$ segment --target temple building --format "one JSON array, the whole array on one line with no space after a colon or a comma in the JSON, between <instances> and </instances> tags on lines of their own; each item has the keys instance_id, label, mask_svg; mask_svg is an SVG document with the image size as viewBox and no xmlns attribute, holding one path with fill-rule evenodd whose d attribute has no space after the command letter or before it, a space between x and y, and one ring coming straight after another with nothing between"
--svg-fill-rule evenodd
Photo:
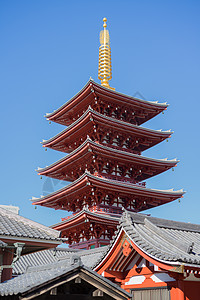
<instances>
[{"instance_id":1,"label":"temple building","mask_svg":"<svg viewBox=\"0 0 200 300\"><path fill-rule=\"evenodd\" d=\"M71 299L100 299L104 300L111 299L156 300L199 300L200 284L200 225L157 218L124 210L116 233L108 246L86 250L67 248L61 248L45 250L21 256L19 260L14 263L13 275L17 277L0 285L0 295L4 300L31 299L43 300L64 298Z\"/></svg>"},{"instance_id":2,"label":"temple building","mask_svg":"<svg viewBox=\"0 0 200 300\"><path fill-rule=\"evenodd\" d=\"M64 130L48 140L43 141L43 146L66 153L68 154L63 158L47 167L38 169L38 174L68 182L65 187L38 199L33 199L33 204L73 212L69 217L63 218L61 222L51 227L62 232L62 237L67 239L70 248L88 249L108 245L116 230L124 208L131 212L140 212L175 200L183 196L183 191L148 189L144 181L177 166L178 160L157 159L146 157L142 152L169 138L173 132L153 130L143 127L143 124L165 110L168 104L142 100L119 93L114 88L110 87L109 82L112 77L110 39L107 28L106 19L104 19L103 29L100 34L99 61L99 72L98 76L101 81L101 85L90 79L80 92L61 107L52 113L46 115L47 120L67 126Z\"/></svg>"},{"instance_id":3,"label":"temple building","mask_svg":"<svg viewBox=\"0 0 200 300\"><path fill-rule=\"evenodd\" d=\"M52 229L23 217L18 215L16 211L18 212L18 208L10 206L5 208L0 207L0 282L2 282L12 278L12 268L14 263L23 255L39 251L56 247L62 243L62 241L60 238L60 232Z\"/></svg>"}]
</instances>

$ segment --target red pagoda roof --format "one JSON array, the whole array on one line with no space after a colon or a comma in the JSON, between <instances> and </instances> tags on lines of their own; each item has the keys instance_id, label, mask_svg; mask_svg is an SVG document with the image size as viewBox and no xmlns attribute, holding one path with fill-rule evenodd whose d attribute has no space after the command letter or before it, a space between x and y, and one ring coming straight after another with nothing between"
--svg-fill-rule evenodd
<instances>
[{"instance_id":1,"label":"red pagoda roof","mask_svg":"<svg viewBox=\"0 0 200 300\"><path fill-rule=\"evenodd\" d=\"M117 118L123 119L129 122L139 125L154 117L167 108L168 105L165 103L160 103L148 101L129 96L123 94L106 88L96 83L92 80L89 80L82 90L66 103L52 113L46 115L47 119L64 125L69 125L81 116L88 107L89 105L96 110L109 116L113 116Z\"/></svg>"},{"instance_id":2,"label":"red pagoda roof","mask_svg":"<svg viewBox=\"0 0 200 300\"><path fill-rule=\"evenodd\" d=\"M158 190L146 188L138 185L120 181L107 179L98 177L87 172L80 177L80 178L57 191L46 196L32 199L34 205L39 205L63 210L74 211L83 209L84 205L88 205L89 207L98 205L106 209L116 201L119 206L124 206L127 210L140 211L145 210L162 204L170 202L179 198L184 194L183 190L176 191L170 190Z\"/></svg>"},{"instance_id":3,"label":"red pagoda roof","mask_svg":"<svg viewBox=\"0 0 200 300\"><path fill-rule=\"evenodd\" d=\"M87 169L92 174L96 174L97 176L126 181L136 182L141 181L161 173L177 165L178 160L154 159L131 153L110 148L92 141L89 137L82 145L68 155L49 166L42 169L39 169L38 174L43 175L62 180L72 181L80 177Z\"/></svg>"},{"instance_id":4,"label":"red pagoda roof","mask_svg":"<svg viewBox=\"0 0 200 300\"><path fill-rule=\"evenodd\" d=\"M62 222L52 225L50 227L59 231L62 231L67 228L67 229L76 228L77 225L84 224L87 222L97 222L105 225L109 225L113 227L113 225L117 226L119 222L121 215L119 215L113 216L102 211L98 211L93 208L92 210L86 209L84 209L75 214L73 214L65 218L63 218Z\"/></svg>"},{"instance_id":5,"label":"red pagoda roof","mask_svg":"<svg viewBox=\"0 0 200 300\"><path fill-rule=\"evenodd\" d=\"M100 212L89 211L88 209L84 209L74 215L70 216L63 221L57 224L50 226L53 228L62 232L62 238L67 238L67 242L71 247L82 248L89 245L87 244L94 245L98 243L98 246L108 245L114 234L116 230L119 223L120 216L114 217L100 211Z\"/></svg>"},{"instance_id":6,"label":"red pagoda roof","mask_svg":"<svg viewBox=\"0 0 200 300\"><path fill-rule=\"evenodd\" d=\"M106 144L110 147L136 153L139 153L153 146L170 137L172 133L171 131L164 131L148 129L125 122L112 118L108 117L97 112L90 108L88 108L86 112L77 120L72 124L64 130L55 136L48 140L42 142L43 146L47 147L64 152L71 152L79 146L85 141L88 135L93 141L97 141L102 144Z\"/></svg>"}]
</instances>

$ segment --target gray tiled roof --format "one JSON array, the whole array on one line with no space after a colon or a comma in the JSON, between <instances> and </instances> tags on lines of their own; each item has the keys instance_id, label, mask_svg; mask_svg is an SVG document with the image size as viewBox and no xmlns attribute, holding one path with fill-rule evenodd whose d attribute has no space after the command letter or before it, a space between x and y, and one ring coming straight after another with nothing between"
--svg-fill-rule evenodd
<instances>
[{"instance_id":1,"label":"gray tiled roof","mask_svg":"<svg viewBox=\"0 0 200 300\"><path fill-rule=\"evenodd\" d=\"M105 252L107 252L108 246L104 246L99 248L87 250L82 250L77 254L80 256L83 263L85 265L88 267L92 268L96 265L96 261L102 259L104 255ZM64 257L59 260L64 259Z\"/></svg>"},{"instance_id":2,"label":"gray tiled roof","mask_svg":"<svg viewBox=\"0 0 200 300\"><path fill-rule=\"evenodd\" d=\"M13 269L13 275L19 275L25 273L27 268L31 266L39 266L44 265L58 261L60 257L65 256L70 253L75 253L78 251L72 249L71 251L67 248L53 248L55 249L50 249L36 252L21 256L19 260L15 262Z\"/></svg>"},{"instance_id":3,"label":"gray tiled roof","mask_svg":"<svg viewBox=\"0 0 200 300\"><path fill-rule=\"evenodd\" d=\"M74 268L71 264L70 255L69 258L61 262L55 262L51 264L34 267L29 267L26 272L26 273L18 276L4 283L0 284L0 295L3 296L12 295L16 295L20 293L24 293L36 286L38 286L45 282L53 279L69 271Z\"/></svg>"},{"instance_id":4,"label":"gray tiled roof","mask_svg":"<svg viewBox=\"0 0 200 300\"><path fill-rule=\"evenodd\" d=\"M71 253L67 256L59 261L53 262L53 263L40 266L33 267L29 267L26 271L26 273L18 276L4 283L0 284L0 296L16 295L25 293L34 288L65 274L76 268L80 267L88 271L111 286L120 291L124 293L124 295L129 296L129 294L107 279L98 274L90 268L90 267L95 256L98 256L97 260L101 254L102 256L102 248L99 249L80 251L78 256L77 254Z\"/></svg>"},{"instance_id":5,"label":"gray tiled roof","mask_svg":"<svg viewBox=\"0 0 200 300\"><path fill-rule=\"evenodd\" d=\"M124 209L124 212L120 220L120 224L106 252L104 253L104 257L100 258L93 267L94 270L107 254L114 243L119 232L123 229L131 240L144 252L151 257L159 261L165 262L169 264L179 265L182 264L200 267L200 225L157 218L142 214L129 212Z\"/></svg>"},{"instance_id":6,"label":"gray tiled roof","mask_svg":"<svg viewBox=\"0 0 200 300\"><path fill-rule=\"evenodd\" d=\"M9 237L14 237L15 239L20 238L34 239L51 240L58 240L59 236L60 236L60 232L40 224L28 219L18 215L10 211L0 208L0 234L1 240L4 236L4 238Z\"/></svg>"},{"instance_id":7,"label":"gray tiled roof","mask_svg":"<svg viewBox=\"0 0 200 300\"><path fill-rule=\"evenodd\" d=\"M40 251L33 253L21 256L19 260L14 264L13 271L13 275L19 275L25 273L27 268L29 267L46 265L52 263L67 259L74 254L78 254L81 258L82 262L87 266L91 267L92 268L95 264L97 260L99 260L107 249L107 247L103 247L99 248L88 250L73 249L67 248L57 248Z\"/></svg>"}]
</instances>

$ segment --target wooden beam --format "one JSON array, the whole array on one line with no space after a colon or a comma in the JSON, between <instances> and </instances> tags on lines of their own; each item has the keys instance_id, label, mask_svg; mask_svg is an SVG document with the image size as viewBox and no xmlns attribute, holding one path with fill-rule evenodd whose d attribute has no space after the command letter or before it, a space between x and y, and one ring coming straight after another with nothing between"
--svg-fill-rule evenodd
<instances>
[{"instance_id":1,"label":"wooden beam","mask_svg":"<svg viewBox=\"0 0 200 300\"><path fill-rule=\"evenodd\" d=\"M81 279L82 278L78 277L76 278L75 279L75 283L80 284L82 283Z\"/></svg>"},{"instance_id":2,"label":"wooden beam","mask_svg":"<svg viewBox=\"0 0 200 300\"><path fill-rule=\"evenodd\" d=\"M104 295L103 291L102 291L99 289L98 289L94 291L92 295L94 297L103 297Z\"/></svg>"},{"instance_id":3,"label":"wooden beam","mask_svg":"<svg viewBox=\"0 0 200 300\"><path fill-rule=\"evenodd\" d=\"M24 300L30 300L39 296L51 290L56 288L61 285L73 280L74 279L78 277L80 271L76 269L71 271L70 274L68 274L64 276L58 276L58 278L50 280L49 282L45 282L45 283L39 286L37 286L33 288L28 292L23 293L20 297L19 295L19 299Z\"/></svg>"},{"instance_id":4,"label":"wooden beam","mask_svg":"<svg viewBox=\"0 0 200 300\"><path fill-rule=\"evenodd\" d=\"M80 272L80 277L87 282L99 289L106 294L112 297L113 299L118 300L125 300L129 299L127 295L126 297L121 291L116 291L116 289L108 283L107 283L100 278L90 273L86 270L82 270L81 274Z\"/></svg>"}]
</instances>

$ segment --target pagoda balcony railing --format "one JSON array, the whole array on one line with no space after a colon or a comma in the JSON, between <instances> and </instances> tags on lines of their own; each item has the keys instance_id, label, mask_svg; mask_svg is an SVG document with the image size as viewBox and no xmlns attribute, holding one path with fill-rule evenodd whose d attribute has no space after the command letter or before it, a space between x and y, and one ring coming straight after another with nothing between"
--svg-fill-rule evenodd
<instances>
[{"instance_id":1,"label":"pagoda balcony railing","mask_svg":"<svg viewBox=\"0 0 200 300\"><path fill-rule=\"evenodd\" d=\"M89 208L90 211L95 213L96 211L99 214L103 214L108 215L108 214L113 216L117 216L115 217L121 216L121 213L119 213L119 209L115 207L110 206L109 208L103 208L96 206L92 206L94 207Z\"/></svg>"},{"instance_id":2,"label":"pagoda balcony railing","mask_svg":"<svg viewBox=\"0 0 200 300\"><path fill-rule=\"evenodd\" d=\"M137 182L134 180L130 180L130 179L125 177L119 176L114 175L110 176L109 175L105 173L104 175L103 173L103 176L97 172L95 172L94 175L95 176L97 177L106 179L116 181L114 180L119 181L133 184L134 185L138 185L144 187L146 187L146 182Z\"/></svg>"},{"instance_id":3,"label":"pagoda balcony railing","mask_svg":"<svg viewBox=\"0 0 200 300\"><path fill-rule=\"evenodd\" d=\"M105 215L109 215L115 217L121 217L121 212L119 212L119 209L115 207L112 207L112 206L108 208L101 208L97 206L92 206L94 207L88 208L86 209L91 212L100 214ZM69 216L62 218L61 219L62 221L66 221L76 216L80 211L76 211L78 212L73 213Z\"/></svg>"}]
</instances>

